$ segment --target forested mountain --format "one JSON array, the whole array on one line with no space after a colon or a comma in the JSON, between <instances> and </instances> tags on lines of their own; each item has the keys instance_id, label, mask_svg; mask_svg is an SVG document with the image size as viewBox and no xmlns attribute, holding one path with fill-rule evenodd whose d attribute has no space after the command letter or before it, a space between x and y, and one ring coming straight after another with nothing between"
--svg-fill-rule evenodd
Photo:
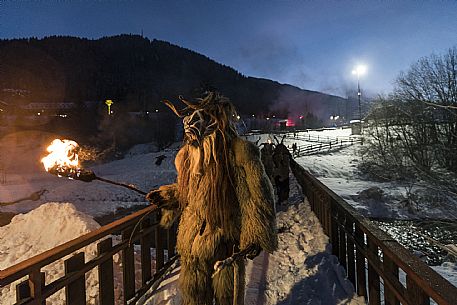
<instances>
[{"instance_id":1,"label":"forested mountain","mask_svg":"<svg viewBox=\"0 0 457 305\"><path fill-rule=\"evenodd\" d=\"M160 99L165 98L173 99L180 95L191 98L198 88L215 88L232 99L240 113L249 114L287 113L300 114L312 113L324 119L340 110L346 100L338 97L301 89L269 80L244 76L232 68L220 64L198 53L176 46L164 41L150 40L137 35L121 35L94 40L72 37L50 37L42 39L28 39L0 40L0 100L7 100L11 103L48 102L62 101L79 103L83 101L102 101L106 99L112 99L129 111L145 111L160 107ZM21 94L13 96L8 89L21 90Z\"/></svg>"}]
</instances>

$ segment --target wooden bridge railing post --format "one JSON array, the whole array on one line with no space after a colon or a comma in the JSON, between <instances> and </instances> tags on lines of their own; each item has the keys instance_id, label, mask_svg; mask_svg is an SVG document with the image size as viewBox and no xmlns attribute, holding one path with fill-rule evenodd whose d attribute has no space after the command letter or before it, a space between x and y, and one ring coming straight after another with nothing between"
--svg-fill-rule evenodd
<instances>
[{"instance_id":1,"label":"wooden bridge railing post","mask_svg":"<svg viewBox=\"0 0 457 305\"><path fill-rule=\"evenodd\" d=\"M38 305L42 305L47 303L42 297L42 292L45 286L45 273L38 270L33 272L29 275L29 279L22 282L16 285L16 303L21 304L29 299L33 300L31 304Z\"/></svg>"},{"instance_id":2,"label":"wooden bridge railing post","mask_svg":"<svg viewBox=\"0 0 457 305\"><path fill-rule=\"evenodd\" d=\"M135 276L134 253L134 246L132 241L122 252L122 268L123 280L124 304L127 305L128 301L135 295ZM122 231L122 241L130 241L133 230L133 227Z\"/></svg>"},{"instance_id":3,"label":"wooden bridge railing post","mask_svg":"<svg viewBox=\"0 0 457 305\"><path fill-rule=\"evenodd\" d=\"M99 299L100 305L114 305L114 278L113 259L111 256L108 260L100 264L98 268L99 292ZM108 252L112 251L112 238L107 238L97 244L98 256Z\"/></svg>"},{"instance_id":4,"label":"wooden bridge railing post","mask_svg":"<svg viewBox=\"0 0 457 305\"><path fill-rule=\"evenodd\" d=\"M86 305L86 298L85 275L83 274L76 280L71 282L65 287L66 299L66 305ZM85 261L84 256L85 258L84 252L81 252L64 261L65 271L66 276L71 273L79 271L80 269L84 267Z\"/></svg>"},{"instance_id":5,"label":"wooden bridge railing post","mask_svg":"<svg viewBox=\"0 0 457 305\"><path fill-rule=\"evenodd\" d=\"M409 304L407 305L430 305L430 299L426 293L412 280L411 281L411 277L407 275L406 278L406 284L408 299L415 303Z\"/></svg>"},{"instance_id":6,"label":"wooden bridge railing post","mask_svg":"<svg viewBox=\"0 0 457 305\"><path fill-rule=\"evenodd\" d=\"M152 239L153 237L151 233L143 235L140 239L141 249L141 268L142 284L144 285L152 278L151 265L151 255ZM141 230L148 230L151 226L151 220L148 216L148 218L144 219L141 225Z\"/></svg>"},{"instance_id":7,"label":"wooden bridge railing post","mask_svg":"<svg viewBox=\"0 0 457 305\"><path fill-rule=\"evenodd\" d=\"M346 253L346 234L344 229L345 225L345 220L346 222L345 215L339 211L338 216L338 222L340 227L339 234L339 260L341 265L347 270Z\"/></svg>"},{"instance_id":8,"label":"wooden bridge railing post","mask_svg":"<svg viewBox=\"0 0 457 305\"><path fill-rule=\"evenodd\" d=\"M348 235L346 239L347 245L347 265L346 269L347 271L347 275L350 281L355 284L356 283L355 270L355 248L353 239L352 239L354 235L354 223L352 219L346 218L345 229Z\"/></svg>"},{"instance_id":9,"label":"wooden bridge railing post","mask_svg":"<svg viewBox=\"0 0 457 305\"><path fill-rule=\"evenodd\" d=\"M324 220L325 218L324 225L324 229L325 233L327 236L331 236L331 199L330 197L326 195L325 197L324 206Z\"/></svg>"},{"instance_id":10,"label":"wooden bridge railing post","mask_svg":"<svg viewBox=\"0 0 457 305\"><path fill-rule=\"evenodd\" d=\"M367 300L366 278L365 265L366 267L365 259L364 255L359 247L365 248L365 236L358 223L355 223L355 240L358 246L356 249L356 262L357 284L357 295L362 296Z\"/></svg>"},{"instance_id":11,"label":"wooden bridge railing post","mask_svg":"<svg viewBox=\"0 0 457 305\"><path fill-rule=\"evenodd\" d=\"M368 260L368 275L369 297L369 305L381 305L380 288L380 278L373 265L373 263ZM371 238L367 236L368 250L374 257L378 258L378 248L375 243L371 239Z\"/></svg>"},{"instance_id":12,"label":"wooden bridge railing post","mask_svg":"<svg viewBox=\"0 0 457 305\"><path fill-rule=\"evenodd\" d=\"M331 221L331 234L332 254L338 257L339 253L339 234L338 219L338 215L337 211L336 206L332 205L331 216L332 214Z\"/></svg>"},{"instance_id":13,"label":"wooden bridge railing post","mask_svg":"<svg viewBox=\"0 0 457 305\"><path fill-rule=\"evenodd\" d=\"M383 258L383 262L384 272L388 275L393 276L397 281L399 276L399 271L398 267L389 257L384 255ZM384 297L385 305L399 305L400 303L393 292L388 285L384 285Z\"/></svg>"},{"instance_id":14,"label":"wooden bridge railing post","mask_svg":"<svg viewBox=\"0 0 457 305\"><path fill-rule=\"evenodd\" d=\"M156 270L158 270L164 266L164 254L163 237L164 229L163 229L159 226L158 225L155 229L155 235L156 255ZM156 220L160 222L161 216L159 212L156 216Z\"/></svg>"},{"instance_id":15,"label":"wooden bridge railing post","mask_svg":"<svg viewBox=\"0 0 457 305\"><path fill-rule=\"evenodd\" d=\"M40 271L41 270L35 270L30 274L29 275L29 281L28 279L30 290L30 297L34 300L33 305L45 305L46 301L42 298L42 295L43 289L45 285L45 273Z\"/></svg>"},{"instance_id":16,"label":"wooden bridge railing post","mask_svg":"<svg viewBox=\"0 0 457 305\"><path fill-rule=\"evenodd\" d=\"M315 191L314 186L310 185L309 187L309 191L307 195L308 201L310 205L312 211L315 212Z\"/></svg>"},{"instance_id":17,"label":"wooden bridge railing post","mask_svg":"<svg viewBox=\"0 0 457 305\"><path fill-rule=\"evenodd\" d=\"M321 223L322 223L322 215L321 211L322 207L321 200L321 195L315 187L314 200L314 209L315 214Z\"/></svg>"}]
</instances>

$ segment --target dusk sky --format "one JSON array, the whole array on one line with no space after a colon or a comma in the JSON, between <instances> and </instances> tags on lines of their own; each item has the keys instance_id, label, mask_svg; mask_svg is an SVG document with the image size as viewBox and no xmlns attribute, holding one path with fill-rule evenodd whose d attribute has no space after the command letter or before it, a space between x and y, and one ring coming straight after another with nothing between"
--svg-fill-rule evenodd
<instances>
[{"instance_id":1,"label":"dusk sky","mask_svg":"<svg viewBox=\"0 0 457 305\"><path fill-rule=\"evenodd\" d=\"M232 67L245 75L266 78L308 89L344 96L348 89L356 88L356 78L350 73L356 64L362 63L368 66L367 73L361 79L361 87L372 94L390 92L393 81L401 70L405 70L421 57L444 52L449 48L457 45L457 1L323 1L267 0L231 1L227 0L185 1L122 1L108 0L91 1L87 0L51 1L16 1L0 0L0 38L42 37L52 35L66 35L91 38L127 33L142 34L151 39L165 40L201 53L219 62Z\"/></svg>"}]
</instances>

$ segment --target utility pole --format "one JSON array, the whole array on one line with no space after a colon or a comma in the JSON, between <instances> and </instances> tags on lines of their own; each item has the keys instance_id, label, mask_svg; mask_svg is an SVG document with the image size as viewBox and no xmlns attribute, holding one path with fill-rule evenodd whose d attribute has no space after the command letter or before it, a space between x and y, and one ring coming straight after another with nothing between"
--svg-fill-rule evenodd
<instances>
[{"instance_id":1,"label":"utility pole","mask_svg":"<svg viewBox=\"0 0 457 305\"><path fill-rule=\"evenodd\" d=\"M357 93L358 97L358 106L359 116L360 124L362 120L361 109L361 98L360 81L359 74L357 74L357 85L358 89Z\"/></svg>"},{"instance_id":2,"label":"utility pole","mask_svg":"<svg viewBox=\"0 0 457 305\"><path fill-rule=\"evenodd\" d=\"M361 108L361 97L360 80L360 76L364 74L366 71L366 66L362 65L358 65L352 72L352 74L357 75L357 86L358 104L358 108L360 124L361 124L362 119Z\"/></svg>"}]
</instances>

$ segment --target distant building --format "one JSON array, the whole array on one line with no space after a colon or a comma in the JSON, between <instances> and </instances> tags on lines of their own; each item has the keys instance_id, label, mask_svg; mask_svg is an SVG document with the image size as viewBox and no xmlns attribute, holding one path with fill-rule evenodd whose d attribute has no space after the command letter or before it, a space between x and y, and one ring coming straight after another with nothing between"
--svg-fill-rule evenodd
<instances>
[{"instance_id":1,"label":"distant building","mask_svg":"<svg viewBox=\"0 0 457 305\"><path fill-rule=\"evenodd\" d=\"M351 120L350 123L352 133L350 134L355 135L361 135L362 131L362 124L364 123L359 120Z\"/></svg>"},{"instance_id":2,"label":"distant building","mask_svg":"<svg viewBox=\"0 0 457 305\"><path fill-rule=\"evenodd\" d=\"M60 102L56 103L42 102L33 102L35 103L31 103L21 106L20 108L28 110L34 110L38 111L47 110L57 111L64 110L71 110L75 108L76 108L76 104L72 102Z\"/></svg>"},{"instance_id":3,"label":"distant building","mask_svg":"<svg viewBox=\"0 0 457 305\"><path fill-rule=\"evenodd\" d=\"M4 88L3 90L2 88L2 92L6 93L12 96L23 96L30 95L31 93L29 90L21 89L8 88Z\"/></svg>"}]
</instances>

